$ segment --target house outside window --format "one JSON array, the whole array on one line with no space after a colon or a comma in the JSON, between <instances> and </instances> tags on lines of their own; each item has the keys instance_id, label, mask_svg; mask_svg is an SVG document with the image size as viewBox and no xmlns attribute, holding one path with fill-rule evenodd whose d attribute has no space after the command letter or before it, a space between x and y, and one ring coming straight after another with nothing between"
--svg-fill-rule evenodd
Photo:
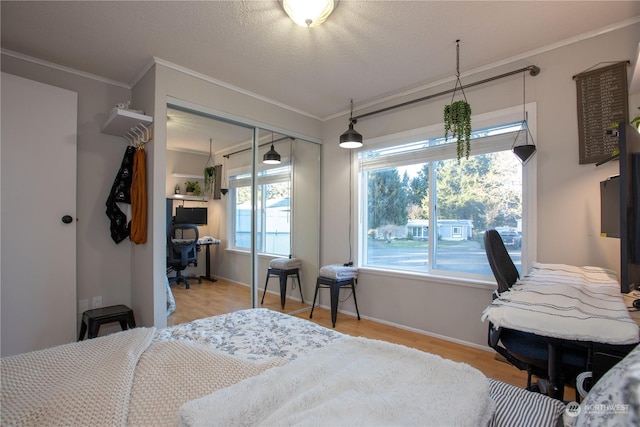
<instances>
[{"instance_id":1,"label":"house outside window","mask_svg":"<svg viewBox=\"0 0 640 427\"><path fill-rule=\"evenodd\" d=\"M472 153L468 159L457 160L455 142L437 136L432 138L402 137L379 138L370 148L359 152L359 191L361 226L359 233L359 266L388 270L396 270L418 273L486 279L492 275L483 245L484 231L492 228L502 232L510 231L522 237L523 225L528 220L523 214L523 167L511 149L523 121L509 121L496 117L500 122L472 132ZM506 246L519 271L522 266L522 247Z\"/></svg>"},{"instance_id":2,"label":"house outside window","mask_svg":"<svg viewBox=\"0 0 640 427\"><path fill-rule=\"evenodd\" d=\"M257 181L258 204L257 247L258 252L286 256L290 255L291 211L291 165L280 165L276 167L260 171ZM231 236L233 236L231 247L235 249L251 250L251 173L240 170L230 172L229 180L232 224Z\"/></svg>"}]
</instances>

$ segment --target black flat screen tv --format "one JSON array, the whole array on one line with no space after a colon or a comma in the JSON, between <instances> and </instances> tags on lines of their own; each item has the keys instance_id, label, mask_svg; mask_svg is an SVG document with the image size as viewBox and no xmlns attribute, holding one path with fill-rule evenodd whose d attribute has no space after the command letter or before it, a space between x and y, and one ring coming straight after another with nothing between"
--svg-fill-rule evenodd
<instances>
[{"instance_id":1,"label":"black flat screen tv","mask_svg":"<svg viewBox=\"0 0 640 427\"><path fill-rule=\"evenodd\" d=\"M608 237L620 238L620 176L616 176L600 182L601 210L601 236Z\"/></svg>"},{"instance_id":2,"label":"black flat screen tv","mask_svg":"<svg viewBox=\"0 0 640 427\"><path fill-rule=\"evenodd\" d=\"M186 207L178 206L176 209L176 213L174 221L175 224L186 224L207 225L208 213L208 208L204 207Z\"/></svg>"},{"instance_id":3,"label":"black flat screen tv","mask_svg":"<svg viewBox=\"0 0 640 427\"><path fill-rule=\"evenodd\" d=\"M620 274L621 292L626 293L640 286L640 188L640 133L628 123L623 126L619 126L619 142L620 156L619 160L620 176L620 247L621 270Z\"/></svg>"}]
</instances>

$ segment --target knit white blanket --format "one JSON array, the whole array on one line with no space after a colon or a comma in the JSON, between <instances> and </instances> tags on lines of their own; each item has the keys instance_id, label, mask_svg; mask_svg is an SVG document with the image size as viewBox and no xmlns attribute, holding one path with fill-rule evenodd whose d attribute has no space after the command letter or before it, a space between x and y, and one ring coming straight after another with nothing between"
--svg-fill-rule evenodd
<instances>
[{"instance_id":1,"label":"knit white blanket","mask_svg":"<svg viewBox=\"0 0 640 427\"><path fill-rule=\"evenodd\" d=\"M73 343L2 359L1 425L6 426L175 426L177 409L185 402L200 397L276 366L280 366L287 362L276 357L259 364L246 361L194 343L173 341L151 344L155 329L136 328L115 334L77 343Z\"/></svg>"},{"instance_id":2,"label":"knit white blanket","mask_svg":"<svg viewBox=\"0 0 640 427\"><path fill-rule=\"evenodd\" d=\"M3 426L55 426L122 426L126 424L129 406L129 396L134 377L134 371L140 356L151 343L155 328L136 328L119 333L82 342L72 343L1 359L1 420Z\"/></svg>"},{"instance_id":3,"label":"knit white blanket","mask_svg":"<svg viewBox=\"0 0 640 427\"><path fill-rule=\"evenodd\" d=\"M136 369L134 383L132 388L128 422L128 426L176 426L177 412L181 405L193 399L204 396L214 391L231 385L251 376L257 375L269 368L287 363L283 359L273 358L263 363L256 363L240 359L205 346L189 342L170 341L152 344L141 357Z\"/></svg>"},{"instance_id":4,"label":"knit white blanket","mask_svg":"<svg viewBox=\"0 0 640 427\"><path fill-rule=\"evenodd\" d=\"M267 426L290 425L357 426L397 425L410 426L446 425L467 426L487 425L496 407L489 396L489 384L485 376L472 367L413 349L381 341L349 337L302 356L282 367L277 367L201 398L187 403L180 408L178 421L181 426Z\"/></svg>"},{"instance_id":5,"label":"knit white blanket","mask_svg":"<svg viewBox=\"0 0 640 427\"><path fill-rule=\"evenodd\" d=\"M631 344L639 342L640 334L638 326L631 318L620 293L620 288L615 275L612 271L596 267L578 267L559 264L544 264L536 263L532 266L531 273L514 285L510 291L503 293L488 306L482 317L483 321L487 319L498 327L503 327L545 336L571 340L599 342L613 344Z\"/></svg>"}]
</instances>

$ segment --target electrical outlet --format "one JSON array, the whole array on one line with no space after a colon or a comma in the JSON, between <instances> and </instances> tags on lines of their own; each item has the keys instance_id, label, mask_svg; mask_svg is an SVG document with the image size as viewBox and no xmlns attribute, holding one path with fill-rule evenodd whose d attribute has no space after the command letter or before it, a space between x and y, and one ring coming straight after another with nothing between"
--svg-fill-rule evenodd
<instances>
[{"instance_id":1,"label":"electrical outlet","mask_svg":"<svg viewBox=\"0 0 640 427\"><path fill-rule=\"evenodd\" d=\"M100 296L97 296L93 297L93 307L94 309L103 307L102 306L102 297Z\"/></svg>"},{"instance_id":2,"label":"electrical outlet","mask_svg":"<svg viewBox=\"0 0 640 427\"><path fill-rule=\"evenodd\" d=\"M78 313L81 314L88 310L89 310L89 300L87 299L80 299L78 303Z\"/></svg>"}]
</instances>

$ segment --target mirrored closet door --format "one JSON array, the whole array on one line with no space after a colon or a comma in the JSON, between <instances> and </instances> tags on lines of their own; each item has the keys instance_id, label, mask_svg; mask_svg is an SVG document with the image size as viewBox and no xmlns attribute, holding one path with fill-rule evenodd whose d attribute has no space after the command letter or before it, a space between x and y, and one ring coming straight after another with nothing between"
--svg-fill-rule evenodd
<instances>
[{"instance_id":1,"label":"mirrored closet door","mask_svg":"<svg viewBox=\"0 0 640 427\"><path fill-rule=\"evenodd\" d=\"M293 312L307 309L312 300L319 263L320 161L321 145L264 125L259 127L182 106L177 103L167 105L167 152L166 157L167 231L175 222L196 221L200 239L211 237L199 247L196 266L192 262L180 275L188 277L189 287L175 279L177 272L167 268L171 284L169 298L173 297L176 303L174 312L168 318L168 325L252 307L263 307L285 312ZM275 258L298 258L300 283L295 276L286 277L286 287L281 288L278 276L267 276L270 263Z\"/></svg>"}]
</instances>

